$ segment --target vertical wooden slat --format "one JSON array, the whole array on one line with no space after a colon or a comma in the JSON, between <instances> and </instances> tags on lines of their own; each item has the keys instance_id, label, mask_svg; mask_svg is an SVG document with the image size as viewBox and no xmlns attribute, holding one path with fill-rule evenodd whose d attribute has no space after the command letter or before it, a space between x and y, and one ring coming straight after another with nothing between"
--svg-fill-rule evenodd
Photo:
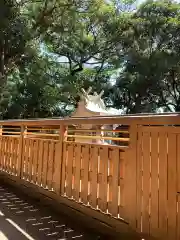
<instances>
[{"instance_id":1,"label":"vertical wooden slat","mask_svg":"<svg viewBox=\"0 0 180 240\"><path fill-rule=\"evenodd\" d=\"M3 156L4 170L5 172L6 170L6 148L7 144L6 141L6 137L4 137L4 143Z\"/></svg>"},{"instance_id":2,"label":"vertical wooden slat","mask_svg":"<svg viewBox=\"0 0 180 240\"><path fill-rule=\"evenodd\" d=\"M178 209L177 218L177 227L176 232L177 234L176 239L179 240L180 238L180 196L178 193L177 200L177 205Z\"/></svg>"},{"instance_id":3,"label":"vertical wooden slat","mask_svg":"<svg viewBox=\"0 0 180 240\"><path fill-rule=\"evenodd\" d=\"M19 139L19 150L18 155L17 166L18 172L17 170L17 174L19 177L23 177L20 175L23 174L23 170L22 166L23 162L23 150L24 134L24 128L25 130L24 126L21 126L21 133Z\"/></svg>"},{"instance_id":4,"label":"vertical wooden slat","mask_svg":"<svg viewBox=\"0 0 180 240\"><path fill-rule=\"evenodd\" d=\"M6 137L6 144L7 142L6 151L6 170L9 174L10 172L10 159L9 155L10 147L10 137Z\"/></svg>"},{"instance_id":5,"label":"vertical wooden slat","mask_svg":"<svg viewBox=\"0 0 180 240\"><path fill-rule=\"evenodd\" d=\"M176 160L177 155L176 152L176 134L170 133L168 135L168 238L171 239L176 239L176 201L177 203L176 197L177 193L176 184L176 171L177 167Z\"/></svg>"},{"instance_id":6,"label":"vertical wooden slat","mask_svg":"<svg viewBox=\"0 0 180 240\"><path fill-rule=\"evenodd\" d=\"M9 157L8 159L9 151L9 137L6 137L6 150L5 154L6 158L6 171L9 172Z\"/></svg>"},{"instance_id":7,"label":"vertical wooden slat","mask_svg":"<svg viewBox=\"0 0 180 240\"><path fill-rule=\"evenodd\" d=\"M9 137L9 157L8 155L9 161L9 171L11 175L12 173L12 137Z\"/></svg>"},{"instance_id":8,"label":"vertical wooden slat","mask_svg":"<svg viewBox=\"0 0 180 240\"><path fill-rule=\"evenodd\" d=\"M11 151L11 155L12 169L12 173L13 175L16 174L15 169L15 159L16 161L15 156L15 149L17 152L16 140L15 136L13 139L12 137L12 144Z\"/></svg>"},{"instance_id":9,"label":"vertical wooden slat","mask_svg":"<svg viewBox=\"0 0 180 240\"><path fill-rule=\"evenodd\" d=\"M0 169L2 169L3 165L3 160L2 162L3 156L2 158L3 154L3 138L1 134L0 137ZM0 128L0 130L1 130L1 129Z\"/></svg>"},{"instance_id":10,"label":"vertical wooden slat","mask_svg":"<svg viewBox=\"0 0 180 240\"><path fill-rule=\"evenodd\" d=\"M38 185L40 185L41 187L42 181L42 177L43 165L44 153L44 149L43 140L40 140L39 144L39 148L38 161L38 168L37 173L38 171L37 181Z\"/></svg>"},{"instance_id":11,"label":"vertical wooden slat","mask_svg":"<svg viewBox=\"0 0 180 240\"><path fill-rule=\"evenodd\" d=\"M9 152L10 141L10 137L7 137L6 140L7 144L6 153L6 170L9 174L10 172L10 165Z\"/></svg>"},{"instance_id":12,"label":"vertical wooden slat","mask_svg":"<svg viewBox=\"0 0 180 240\"><path fill-rule=\"evenodd\" d=\"M176 238L177 240L180 239L180 133L178 133L177 136L177 209L178 207L177 211L178 209L177 216L177 236Z\"/></svg>"},{"instance_id":13,"label":"vertical wooden slat","mask_svg":"<svg viewBox=\"0 0 180 240\"><path fill-rule=\"evenodd\" d=\"M120 192L119 193L120 197L119 202L119 213L120 217L124 217L126 212L125 212L126 210L125 205L126 205L124 197L125 193L124 179L125 177L125 164L127 157L127 152L129 151L120 151L120 155L119 168L119 184L118 184L120 189L119 190Z\"/></svg>"},{"instance_id":14,"label":"vertical wooden slat","mask_svg":"<svg viewBox=\"0 0 180 240\"><path fill-rule=\"evenodd\" d=\"M54 157L54 148L55 144L52 140L52 142L50 142L49 147L49 152L48 167L47 180L47 184L49 189L52 189L52 177L53 173Z\"/></svg>"},{"instance_id":15,"label":"vertical wooden slat","mask_svg":"<svg viewBox=\"0 0 180 240\"><path fill-rule=\"evenodd\" d=\"M17 169L18 157L19 143L19 138L15 138L15 142L14 153L14 159L15 173L17 176ZM24 155L24 151L23 149L22 160L22 164L24 164L24 158L23 153ZM24 169L25 168L22 168L22 172Z\"/></svg>"},{"instance_id":16,"label":"vertical wooden slat","mask_svg":"<svg viewBox=\"0 0 180 240\"><path fill-rule=\"evenodd\" d=\"M4 140L3 136L0 136L1 138L1 150L0 154L2 154L0 156L1 168L3 171L3 155L4 149L3 151L4 147L4 143L3 138Z\"/></svg>"},{"instance_id":17,"label":"vertical wooden slat","mask_svg":"<svg viewBox=\"0 0 180 240\"><path fill-rule=\"evenodd\" d=\"M137 152L137 126L135 123L131 123L129 130L130 139L128 152L127 153L127 157L125 161L125 168L124 187L124 193L125 213L124 211L125 216L124 216L127 220L131 226L131 227L135 228L136 226L136 178L136 172ZM128 187L131 186L131 188ZM134 201L131 200L134 199Z\"/></svg>"},{"instance_id":18,"label":"vertical wooden slat","mask_svg":"<svg viewBox=\"0 0 180 240\"><path fill-rule=\"evenodd\" d=\"M30 139L26 138L24 142L25 155L24 156L24 161L25 167L24 165L25 171L25 176L24 174L25 179L28 179L29 177L29 158L30 144Z\"/></svg>"},{"instance_id":19,"label":"vertical wooden slat","mask_svg":"<svg viewBox=\"0 0 180 240\"><path fill-rule=\"evenodd\" d=\"M0 169L2 169L2 142L3 144L2 140L3 128L3 127L1 124L0 129Z\"/></svg>"},{"instance_id":20,"label":"vertical wooden slat","mask_svg":"<svg viewBox=\"0 0 180 240\"><path fill-rule=\"evenodd\" d=\"M62 167L61 171L62 169L61 180L61 193L63 196L66 192L65 186L66 176L66 162L68 157L68 153L67 148L68 145L65 141L63 144L63 148L62 163ZM59 142L56 146L56 151L55 164L55 168L56 170L57 162L58 161L60 161L58 154L59 148L59 144L60 144Z\"/></svg>"},{"instance_id":21,"label":"vertical wooden slat","mask_svg":"<svg viewBox=\"0 0 180 240\"><path fill-rule=\"evenodd\" d=\"M90 186L90 197L89 201L91 206L96 209L97 207L97 182L98 166L98 154L99 150L97 146L92 146L91 149L92 154L91 157L91 170L92 174Z\"/></svg>"},{"instance_id":22,"label":"vertical wooden slat","mask_svg":"<svg viewBox=\"0 0 180 240\"><path fill-rule=\"evenodd\" d=\"M81 192L81 201L85 204L89 203L88 202L88 177L89 161L89 145L84 145L82 148L82 159L81 163L82 161L81 168L81 180L82 182L81 187L82 185Z\"/></svg>"},{"instance_id":23,"label":"vertical wooden slat","mask_svg":"<svg viewBox=\"0 0 180 240\"><path fill-rule=\"evenodd\" d=\"M47 171L48 161L49 145L49 141L45 140L47 141L44 141L44 149L43 162L42 177L42 184L45 189L47 186Z\"/></svg>"},{"instance_id":24,"label":"vertical wooden slat","mask_svg":"<svg viewBox=\"0 0 180 240\"><path fill-rule=\"evenodd\" d=\"M74 185L74 197L76 201L79 201L80 193L80 176L81 160L81 145L79 144L77 144L75 148L75 170Z\"/></svg>"},{"instance_id":25,"label":"vertical wooden slat","mask_svg":"<svg viewBox=\"0 0 180 240\"><path fill-rule=\"evenodd\" d=\"M56 193L60 194L61 190L61 182L63 170L62 171L63 167L63 163L64 165L63 159L64 161L63 156L63 145L64 139L65 127L62 123L60 126L59 137L59 143L57 145L57 150L55 156L55 162L56 166L54 176L53 178L56 185L55 188Z\"/></svg>"},{"instance_id":26,"label":"vertical wooden slat","mask_svg":"<svg viewBox=\"0 0 180 240\"><path fill-rule=\"evenodd\" d=\"M29 158L28 173L28 180L31 181L32 179L32 168L33 162L34 148L34 140L33 139L29 139Z\"/></svg>"},{"instance_id":27,"label":"vertical wooden slat","mask_svg":"<svg viewBox=\"0 0 180 240\"><path fill-rule=\"evenodd\" d=\"M4 155L4 166L5 166L4 170L7 171L7 145L8 147L7 135L5 138L5 142Z\"/></svg>"},{"instance_id":28,"label":"vertical wooden slat","mask_svg":"<svg viewBox=\"0 0 180 240\"><path fill-rule=\"evenodd\" d=\"M108 213L111 213L112 211L112 197L113 193L112 190L113 192L112 186L113 170L113 165L112 150L113 152L112 148L109 148L109 152L108 155L109 159L109 163L108 170L109 168L108 175L108 182L109 186L108 197Z\"/></svg>"},{"instance_id":29,"label":"vertical wooden slat","mask_svg":"<svg viewBox=\"0 0 180 240\"><path fill-rule=\"evenodd\" d=\"M3 170L6 171L6 138L4 135L3 139L4 143L3 150Z\"/></svg>"},{"instance_id":30,"label":"vertical wooden slat","mask_svg":"<svg viewBox=\"0 0 180 240\"><path fill-rule=\"evenodd\" d=\"M34 151L33 166L33 177L32 175L33 178L32 179L35 184L37 181L37 169L38 159L39 145L39 140L35 140L34 143Z\"/></svg>"},{"instance_id":31,"label":"vertical wooden slat","mask_svg":"<svg viewBox=\"0 0 180 240\"><path fill-rule=\"evenodd\" d=\"M158 138L158 132L154 132L152 133L151 134L151 197L150 216L150 233L152 232L154 237L155 236L158 237L158 227L159 211L158 207L159 203L159 190L158 186L159 182L158 170L159 168L158 149L158 143L159 145Z\"/></svg>"},{"instance_id":32,"label":"vertical wooden slat","mask_svg":"<svg viewBox=\"0 0 180 240\"><path fill-rule=\"evenodd\" d=\"M167 235L167 134L164 132L160 132L159 135L159 237L163 239L166 239Z\"/></svg>"},{"instance_id":33,"label":"vertical wooden slat","mask_svg":"<svg viewBox=\"0 0 180 240\"><path fill-rule=\"evenodd\" d=\"M142 218L142 229L144 233L149 234L150 221L149 217L150 197L150 160L151 162L150 155L150 141L151 135L150 137L150 132L145 132L145 130L144 129L143 136L143 199Z\"/></svg>"},{"instance_id":34,"label":"vertical wooden slat","mask_svg":"<svg viewBox=\"0 0 180 240\"><path fill-rule=\"evenodd\" d=\"M177 192L180 193L180 133L178 133L177 136Z\"/></svg>"},{"instance_id":35,"label":"vertical wooden slat","mask_svg":"<svg viewBox=\"0 0 180 240\"><path fill-rule=\"evenodd\" d=\"M5 171L5 147L6 141L5 143L5 138L3 135L3 139L1 140L3 140L3 144L2 155L2 161L3 167L3 171Z\"/></svg>"},{"instance_id":36,"label":"vertical wooden slat","mask_svg":"<svg viewBox=\"0 0 180 240\"><path fill-rule=\"evenodd\" d=\"M68 151L68 155L67 170L67 175L66 179L67 183L66 189L66 193L68 197L72 197L72 178L73 162L74 152L74 148L73 144L68 144L67 151Z\"/></svg>"},{"instance_id":37,"label":"vertical wooden slat","mask_svg":"<svg viewBox=\"0 0 180 240\"><path fill-rule=\"evenodd\" d=\"M10 165L9 163L10 167L10 171L12 175L13 173L13 161L12 163L13 157L13 147L12 146L13 142L13 138L11 136L10 138L10 144L9 149L10 153L9 154L9 159L10 157L9 161Z\"/></svg>"},{"instance_id":38,"label":"vertical wooden slat","mask_svg":"<svg viewBox=\"0 0 180 240\"><path fill-rule=\"evenodd\" d=\"M4 155L5 149L5 137L2 137L2 156L1 154L2 162L2 169L4 172L5 168L5 162L4 164L5 157L5 153Z\"/></svg>"},{"instance_id":39,"label":"vertical wooden slat","mask_svg":"<svg viewBox=\"0 0 180 240\"><path fill-rule=\"evenodd\" d=\"M142 189L143 171L142 173L143 169L143 141L142 143L143 138L143 134L142 127L139 126L138 129L138 136L137 153L137 182L136 180L137 188L137 197L136 214L137 224L136 228L138 232L141 232L142 230L142 196L143 192Z\"/></svg>"},{"instance_id":40,"label":"vertical wooden slat","mask_svg":"<svg viewBox=\"0 0 180 240\"><path fill-rule=\"evenodd\" d=\"M105 212L107 211L107 196L108 186L107 182L108 168L108 148L106 147L101 147L100 150L100 172L101 178L99 184L99 201L98 205L101 210ZM118 182L118 179L117 180Z\"/></svg>"},{"instance_id":41,"label":"vertical wooden slat","mask_svg":"<svg viewBox=\"0 0 180 240\"><path fill-rule=\"evenodd\" d=\"M112 208L111 212L114 217L118 217L118 186L119 170L119 158L120 158L119 154L119 150L118 148L116 149L114 148L112 152L113 171L112 184Z\"/></svg>"}]
</instances>

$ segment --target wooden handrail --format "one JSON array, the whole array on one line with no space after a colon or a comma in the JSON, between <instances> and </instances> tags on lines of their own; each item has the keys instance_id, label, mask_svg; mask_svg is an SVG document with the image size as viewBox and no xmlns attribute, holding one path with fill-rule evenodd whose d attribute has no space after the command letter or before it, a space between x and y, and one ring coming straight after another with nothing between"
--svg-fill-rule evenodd
<instances>
[{"instance_id":1,"label":"wooden handrail","mask_svg":"<svg viewBox=\"0 0 180 240\"><path fill-rule=\"evenodd\" d=\"M83 124L97 124L101 125L106 124L112 125L110 124L125 124L127 125L132 123L147 124L152 124L167 125L180 124L180 113L167 113L165 114L146 114L134 115L106 116L84 117L69 118L47 119L43 119L15 120L8 120L0 121L0 125L9 126L23 126L21 125L28 126L52 126L64 124L64 125Z\"/></svg>"}]
</instances>

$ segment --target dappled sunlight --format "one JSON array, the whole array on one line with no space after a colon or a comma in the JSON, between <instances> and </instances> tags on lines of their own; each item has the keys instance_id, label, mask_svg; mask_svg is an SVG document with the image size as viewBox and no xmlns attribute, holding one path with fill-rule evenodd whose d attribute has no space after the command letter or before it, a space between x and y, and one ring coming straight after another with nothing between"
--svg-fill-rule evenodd
<instances>
[{"instance_id":1,"label":"dappled sunlight","mask_svg":"<svg viewBox=\"0 0 180 240\"><path fill-rule=\"evenodd\" d=\"M51 212L50 209L41 207L25 197L26 196L15 193L8 188L4 187L0 187L0 239L4 240L8 239L12 239L25 240L23 239L32 240L44 240L57 239L61 240L76 239L92 239L94 240L99 238L92 236L92 238L88 235L80 232L76 229L70 227L65 220Z\"/></svg>"},{"instance_id":2,"label":"dappled sunlight","mask_svg":"<svg viewBox=\"0 0 180 240\"><path fill-rule=\"evenodd\" d=\"M34 240L34 238L33 238L27 233L22 229L12 220L7 218L6 220L12 225L14 226L12 227L14 227L20 232L25 236L23 237L25 237L30 240Z\"/></svg>"},{"instance_id":3,"label":"dappled sunlight","mask_svg":"<svg viewBox=\"0 0 180 240\"><path fill-rule=\"evenodd\" d=\"M0 233L0 239L3 240L8 240L8 239L1 230Z\"/></svg>"}]
</instances>

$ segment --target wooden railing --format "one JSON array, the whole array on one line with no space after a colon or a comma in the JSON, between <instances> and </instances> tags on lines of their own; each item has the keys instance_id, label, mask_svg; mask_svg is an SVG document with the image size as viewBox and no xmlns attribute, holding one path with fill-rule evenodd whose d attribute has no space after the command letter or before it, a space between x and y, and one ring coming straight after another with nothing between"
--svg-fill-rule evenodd
<instances>
[{"instance_id":1,"label":"wooden railing","mask_svg":"<svg viewBox=\"0 0 180 240\"><path fill-rule=\"evenodd\" d=\"M108 224L113 218L113 225L122 220L128 223L135 230L164 239L180 239L180 213L179 209L180 175L179 159L180 153L179 143L180 135L180 116L177 114L155 115L109 117L57 119L24 120L0 121L0 167L1 171L30 183L47 192L52 192L80 211L88 211Z\"/></svg>"}]
</instances>

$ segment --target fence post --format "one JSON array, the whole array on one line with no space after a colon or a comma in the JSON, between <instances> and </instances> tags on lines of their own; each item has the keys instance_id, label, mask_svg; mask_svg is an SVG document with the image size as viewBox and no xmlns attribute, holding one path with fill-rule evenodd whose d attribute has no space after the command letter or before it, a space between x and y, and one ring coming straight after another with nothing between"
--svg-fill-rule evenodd
<instances>
[{"instance_id":1,"label":"fence post","mask_svg":"<svg viewBox=\"0 0 180 240\"><path fill-rule=\"evenodd\" d=\"M137 188L136 183L137 179L136 175L137 169L137 150L138 132L137 123L132 123L130 126L129 135L130 133L130 142L129 149L128 149L125 161L125 177L124 181L125 185L124 192L124 205L125 209L124 214L125 212L125 218L129 223L131 227L136 228L136 194Z\"/></svg>"},{"instance_id":2,"label":"fence post","mask_svg":"<svg viewBox=\"0 0 180 240\"><path fill-rule=\"evenodd\" d=\"M17 167L17 176L21 177L20 178L22 177L23 167L23 150L24 134L25 128L22 124L21 129L21 131L19 141L19 150L18 154Z\"/></svg>"},{"instance_id":3,"label":"fence post","mask_svg":"<svg viewBox=\"0 0 180 240\"><path fill-rule=\"evenodd\" d=\"M64 138L65 128L64 124L62 124L60 125L59 134L59 140L56 146L55 153L55 169L54 178L55 188L55 192L58 194L60 194L61 184L62 170L63 154L63 144Z\"/></svg>"}]
</instances>

